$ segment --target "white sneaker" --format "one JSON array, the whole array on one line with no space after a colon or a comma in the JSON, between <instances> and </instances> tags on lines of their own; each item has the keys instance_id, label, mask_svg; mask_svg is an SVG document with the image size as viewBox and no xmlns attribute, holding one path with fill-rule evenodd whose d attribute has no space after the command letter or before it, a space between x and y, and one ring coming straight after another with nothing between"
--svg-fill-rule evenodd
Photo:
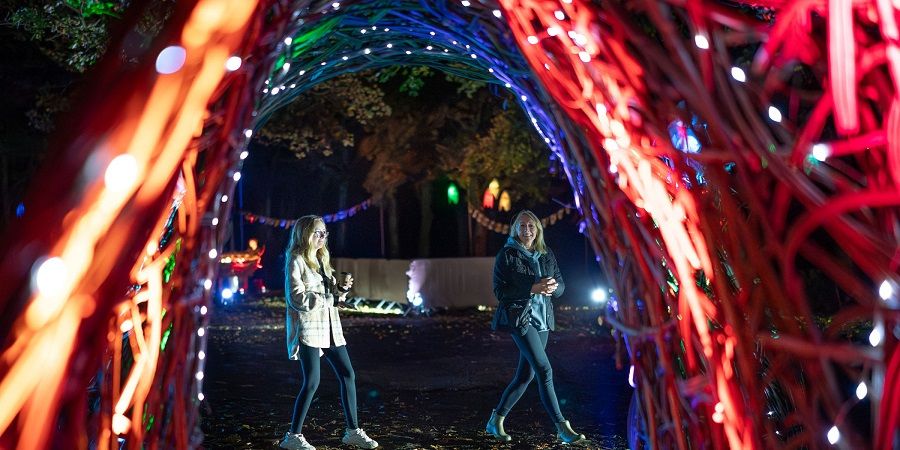
<instances>
[{"instance_id":1,"label":"white sneaker","mask_svg":"<svg viewBox=\"0 0 900 450\"><path fill-rule=\"evenodd\" d=\"M297 434L286 432L285 436L279 444L279 448L280 447L284 449L295 450L316 450L315 447L308 443L302 434Z\"/></svg>"},{"instance_id":2,"label":"white sneaker","mask_svg":"<svg viewBox=\"0 0 900 450\"><path fill-rule=\"evenodd\" d=\"M378 443L374 440L368 437L364 431L360 428L354 429L347 429L342 439L342 443L364 449L374 449L378 447Z\"/></svg>"}]
</instances>

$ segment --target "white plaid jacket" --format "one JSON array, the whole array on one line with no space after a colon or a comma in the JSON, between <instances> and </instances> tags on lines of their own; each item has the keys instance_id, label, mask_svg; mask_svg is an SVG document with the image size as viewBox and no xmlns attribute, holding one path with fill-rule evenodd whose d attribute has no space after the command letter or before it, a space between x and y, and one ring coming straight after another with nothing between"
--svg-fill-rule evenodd
<instances>
[{"instance_id":1,"label":"white plaid jacket","mask_svg":"<svg viewBox=\"0 0 900 450\"><path fill-rule=\"evenodd\" d=\"M332 341L335 347L346 345L334 296L330 293L326 293L323 277L316 271L310 268L301 257L296 257L291 263L290 272L286 278L286 340L289 359L297 360L300 344L318 348L329 348ZM335 283L334 276L330 282Z\"/></svg>"}]
</instances>

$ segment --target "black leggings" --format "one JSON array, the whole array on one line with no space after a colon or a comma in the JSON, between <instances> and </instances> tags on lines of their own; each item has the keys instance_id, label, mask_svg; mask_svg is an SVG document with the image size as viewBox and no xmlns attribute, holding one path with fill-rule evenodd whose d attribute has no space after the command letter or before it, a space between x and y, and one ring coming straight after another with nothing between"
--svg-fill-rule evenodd
<instances>
[{"instance_id":1,"label":"black leggings","mask_svg":"<svg viewBox=\"0 0 900 450\"><path fill-rule=\"evenodd\" d=\"M561 414L553 383L552 369L545 350L548 339L549 331L538 332L530 326L527 332L523 337L514 332L510 334L520 351L519 361L515 376L502 395L497 408L498 415L507 416L512 408L521 397L534 377L538 378L538 391L542 402L547 412L555 424L565 420Z\"/></svg>"},{"instance_id":2,"label":"black leggings","mask_svg":"<svg viewBox=\"0 0 900 450\"><path fill-rule=\"evenodd\" d=\"M344 411L347 429L358 429L356 397L355 375L345 346L322 348L311 347L301 344L298 356L301 363L301 371L303 375L303 384L295 402L290 431L294 433L300 433L312 400L320 382L320 350L324 351L324 356L334 371L340 383L341 400Z\"/></svg>"}]
</instances>

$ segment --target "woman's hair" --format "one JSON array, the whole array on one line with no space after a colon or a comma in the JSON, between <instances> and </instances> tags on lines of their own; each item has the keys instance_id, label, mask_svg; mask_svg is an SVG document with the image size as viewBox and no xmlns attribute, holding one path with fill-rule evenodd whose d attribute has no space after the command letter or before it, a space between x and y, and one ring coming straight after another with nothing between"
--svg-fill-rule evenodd
<instances>
[{"instance_id":1,"label":"woman's hair","mask_svg":"<svg viewBox=\"0 0 900 450\"><path fill-rule=\"evenodd\" d=\"M534 223L536 227L536 235L533 244L533 249L541 254L547 254L547 249L543 235L543 227L539 218L532 212L528 210L522 210L513 217L510 228L510 236L520 242L519 236L520 232L519 227L520 219L524 216Z\"/></svg>"},{"instance_id":2,"label":"woman's hair","mask_svg":"<svg viewBox=\"0 0 900 450\"><path fill-rule=\"evenodd\" d=\"M324 221L321 216L310 215L299 218L292 229L285 254L285 272L286 276L290 276L291 266L294 259L299 256L303 259L307 266L317 271L321 268L328 278L332 276L333 270L330 264L330 256L327 245L327 241L318 251L313 247L312 242L314 232L319 224L324 225Z\"/></svg>"}]
</instances>

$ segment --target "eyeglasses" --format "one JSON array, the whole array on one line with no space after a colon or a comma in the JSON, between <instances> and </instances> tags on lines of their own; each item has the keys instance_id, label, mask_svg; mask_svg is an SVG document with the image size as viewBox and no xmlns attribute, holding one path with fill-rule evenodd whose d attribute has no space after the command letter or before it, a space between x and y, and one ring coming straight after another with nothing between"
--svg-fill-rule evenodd
<instances>
[{"instance_id":1,"label":"eyeglasses","mask_svg":"<svg viewBox=\"0 0 900 450\"><path fill-rule=\"evenodd\" d=\"M329 232L324 230L317 230L312 234L317 238L327 238L329 234Z\"/></svg>"}]
</instances>

